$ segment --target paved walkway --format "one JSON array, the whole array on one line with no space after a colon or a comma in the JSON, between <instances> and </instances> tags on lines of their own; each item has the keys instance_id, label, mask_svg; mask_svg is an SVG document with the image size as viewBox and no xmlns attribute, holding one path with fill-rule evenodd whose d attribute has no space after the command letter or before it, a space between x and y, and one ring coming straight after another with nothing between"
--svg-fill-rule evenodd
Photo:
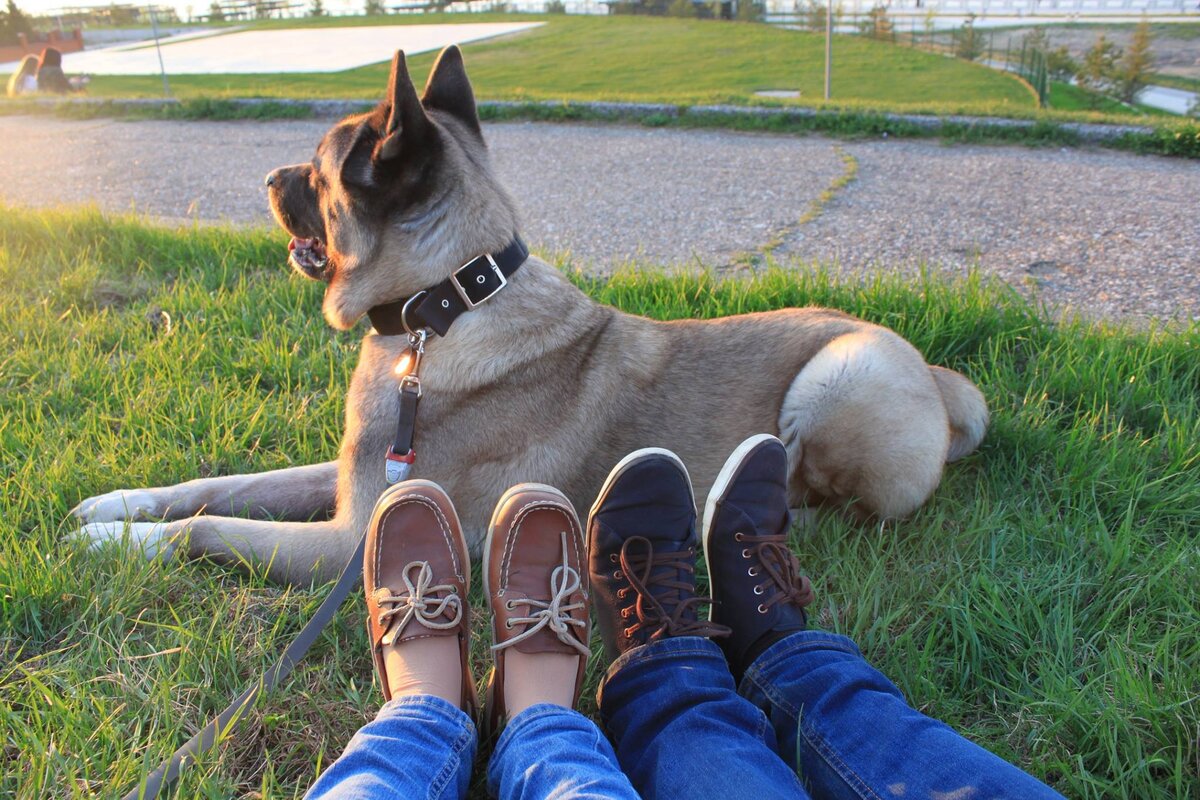
<instances>
[{"instance_id":1,"label":"paved walkway","mask_svg":"<svg viewBox=\"0 0 1200 800\"><path fill-rule=\"evenodd\" d=\"M1194 199L1200 196L1200 162L1101 151L943 145L922 141L859 141L611 126L504 123L486 127L497 169L525 210L527 239L544 250L569 251L577 263L603 271L634 259L663 264L728 266L741 254L775 242L779 258L832 261L854 272L917 270L922 263L958 274L975 265L1026 290L1094 316L1200 318L1200 228ZM329 122L171 122L71 121L40 117L0 117L0 202L39 205L92 202L117 212L133 209L156 216L268 224L262 176L273 167L308 159ZM858 167L854 179L823 204L817 198L850 168L849 159Z\"/></svg>"}]
</instances>

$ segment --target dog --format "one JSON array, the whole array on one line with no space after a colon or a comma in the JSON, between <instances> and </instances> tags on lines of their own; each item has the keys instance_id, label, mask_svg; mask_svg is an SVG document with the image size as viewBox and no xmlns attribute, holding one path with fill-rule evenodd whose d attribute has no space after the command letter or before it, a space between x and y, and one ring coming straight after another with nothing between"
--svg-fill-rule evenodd
<instances>
[{"instance_id":1,"label":"dog","mask_svg":"<svg viewBox=\"0 0 1200 800\"><path fill-rule=\"evenodd\" d=\"M415 431L415 475L441 483L456 503L474 556L479 554L494 501L516 482L535 481L559 486L578 508L587 508L611 466L634 448L669 447L687 464L699 496L705 496L728 453L750 433L775 432L788 447L793 505L838 504L859 515L890 519L908 515L925 502L940 482L943 466L976 450L990 420L980 389L958 372L927 364L919 352L896 333L832 309L798 308L702 321L657 322L596 303L540 258L530 256L494 296L458 318L445 336L430 336L419 371L422 393ZM505 248L521 230L516 202L494 176L461 51L453 45L441 52L419 98L401 51L395 55L386 96L373 111L341 120L322 138L312 162L281 168L268 175L270 208L281 227L293 237L289 262L301 274L324 282L323 316L334 329L349 330L371 309L415 295L450 278L462 264ZM331 578L350 555L386 483L384 463L401 412L395 365L409 350L409 337L371 332L364 338L349 392L344 436L337 461L252 475L206 478L168 487L116 491L82 501L73 511L95 543L128 536L148 555L170 556L186 541L186 555L236 563L248 558L267 566L271 578L289 584Z\"/></svg>"}]
</instances>

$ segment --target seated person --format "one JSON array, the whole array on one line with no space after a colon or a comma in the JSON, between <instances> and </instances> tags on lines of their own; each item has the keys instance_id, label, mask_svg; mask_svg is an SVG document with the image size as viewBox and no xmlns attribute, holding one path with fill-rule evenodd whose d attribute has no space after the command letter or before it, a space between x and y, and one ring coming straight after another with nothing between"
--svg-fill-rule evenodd
<instances>
[{"instance_id":1,"label":"seated person","mask_svg":"<svg viewBox=\"0 0 1200 800\"><path fill-rule=\"evenodd\" d=\"M21 62L19 68L11 75L7 85L7 93L9 97L16 97L23 95L35 93L38 88L37 80L38 58L32 55L27 55Z\"/></svg>"}]
</instances>

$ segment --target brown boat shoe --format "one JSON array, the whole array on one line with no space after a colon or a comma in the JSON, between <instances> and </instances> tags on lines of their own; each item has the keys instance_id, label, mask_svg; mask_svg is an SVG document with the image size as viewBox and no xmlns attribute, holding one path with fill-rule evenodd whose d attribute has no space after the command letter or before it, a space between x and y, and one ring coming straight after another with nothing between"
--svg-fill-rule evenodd
<instances>
[{"instance_id":1,"label":"brown boat shoe","mask_svg":"<svg viewBox=\"0 0 1200 800\"><path fill-rule=\"evenodd\" d=\"M512 487L501 497L492 518L485 547L484 581L485 593L493 614L492 625L495 666L488 685L484 723L489 734L499 731L508 716L505 706L505 657L510 648L526 654L553 653L576 655L579 660L572 705L578 703L590 649L589 590L585 540L578 517L569 500L559 490L543 484L525 483Z\"/></svg>"},{"instance_id":2,"label":"brown boat shoe","mask_svg":"<svg viewBox=\"0 0 1200 800\"><path fill-rule=\"evenodd\" d=\"M364 582L368 614L367 626L374 662L386 700L392 699L385 667L384 650L419 638L457 636L462 670L461 708L474 718L476 714L475 685L469 670L469 602L470 564L468 548L454 506L444 490L432 481L408 480L389 488L378 500L368 529L364 560Z\"/></svg>"}]
</instances>

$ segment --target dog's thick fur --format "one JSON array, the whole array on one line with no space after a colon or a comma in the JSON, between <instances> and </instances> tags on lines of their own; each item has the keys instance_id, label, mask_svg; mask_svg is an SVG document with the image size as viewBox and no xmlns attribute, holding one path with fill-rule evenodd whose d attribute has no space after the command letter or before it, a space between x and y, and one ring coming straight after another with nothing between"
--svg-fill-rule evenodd
<instances>
[{"instance_id":1,"label":"dog's thick fur","mask_svg":"<svg viewBox=\"0 0 1200 800\"><path fill-rule=\"evenodd\" d=\"M899 518L920 506L938 485L944 464L974 451L984 435L989 417L981 392L960 373L928 365L909 343L889 330L831 310L807 307L707 321L654 322L594 303L542 260L532 256L498 296L460 318L445 338L432 338L421 371L424 392L417 424L415 475L442 483L456 503L474 552L478 554L493 503L508 486L524 480L558 485L581 510L587 508L611 466L636 447L663 446L678 453L691 471L698 497L705 497L727 454L750 433L774 432L790 451L794 503L846 503L857 513ZM453 46L441 54L420 99L398 53L386 98L373 113L346 119L327 132L312 162L273 172L269 198L278 221L293 237L321 239L328 251L328 268L292 262L325 282L324 317L340 330L355 325L369 308L435 285L468 259L503 248L520 229L515 203L493 175L460 52ZM86 500L75 511L94 540L114 537L125 520L162 518L129 526L148 549L173 549L177 535L187 531L188 555L260 560L281 581L305 582L330 575L346 560L385 485L383 459L397 423L398 397L394 366L406 347L405 337L366 336L350 391L344 439L337 463L194 481L171 487L115 492Z\"/></svg>"}]
</instances>

